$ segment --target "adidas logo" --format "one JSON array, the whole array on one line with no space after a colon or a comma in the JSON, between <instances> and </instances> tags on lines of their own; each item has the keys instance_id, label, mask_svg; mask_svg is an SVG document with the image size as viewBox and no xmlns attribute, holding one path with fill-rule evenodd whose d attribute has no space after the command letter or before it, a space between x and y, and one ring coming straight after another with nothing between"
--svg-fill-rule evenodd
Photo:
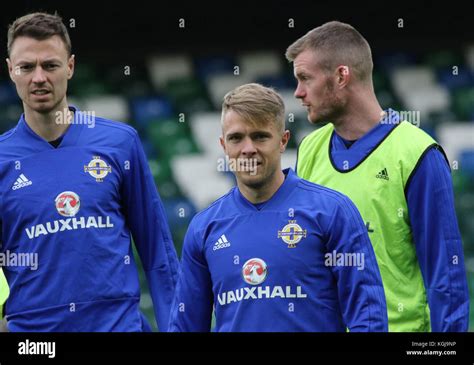
<instances>
[{"instance_id":1,"label":"adidas logo","mask_svg":"<svg viewBox=\"0 0 474 365\"><path fill-rule=\"evenodd\" d=\"M388 173L386 168L385 168L379 172L376 176L376 178L380 178L382 179L389 180L389 178Z\"/></svg>"},{"instance_id":2,"label":"adidas logo","mask_svg":"<svg viewBox=\"0 0 474 365\"><path fill-rule=\"evenodd\" d=\"M23 174L21 174L17 179L13 185L12 188L12 190L16 190L24 187L32 185L32 181L28 180L28 178Z\"/></svg>"},{"instance_id":3,"label":"adidas logo","mask_svg":"<svg viewBox=\"0 0 474 365\"><path fill-rule=\"evenodd\" d=\"M214 251L224 248L229 247L230 245L230 241L229 243L225 235L223 234L218 240L214 245L213 248Z\"/></svg>"}]
</instances>

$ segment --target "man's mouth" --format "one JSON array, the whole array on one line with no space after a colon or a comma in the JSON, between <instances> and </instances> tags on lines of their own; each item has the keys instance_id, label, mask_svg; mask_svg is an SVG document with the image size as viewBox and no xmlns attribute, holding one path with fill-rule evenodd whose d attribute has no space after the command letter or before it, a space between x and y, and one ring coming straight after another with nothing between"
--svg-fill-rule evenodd
<instances>
[{"instance_id":1,"label":"man's mouth","mask_svg":"<svg viewBox=\"0 0 474 365\"><path fill-rule=\"evenodd\" d=\"M261 161L257 161L256 163L254 162L251 166L249 171L251 172L249 173L256 173L259 166L261 166L263 163Z\"/></svg>"},{"instance_id":2,"label":"man's mouth","mask_svg":"<svg viewBox=\"0 0 474 365\"><path fill-rule=\"evenodd\" d=\"M255 171L255 170L257 167L262 165L263 163L262 161L258 161L253 159L246 159L240 161L240 167L241 167L243 171Z\"/></svg>"},{"instance_id":3,"label":"man's mouth","mask_svg":"<svg viewBox=\"0 0 474 365\"><path fill-rule=\"evenodd\" d=\"M34 95L39 95L37 96L45 95L50 93L50 91L46 89L37 89L31 92Z\"/></svg>"}]
</instances>

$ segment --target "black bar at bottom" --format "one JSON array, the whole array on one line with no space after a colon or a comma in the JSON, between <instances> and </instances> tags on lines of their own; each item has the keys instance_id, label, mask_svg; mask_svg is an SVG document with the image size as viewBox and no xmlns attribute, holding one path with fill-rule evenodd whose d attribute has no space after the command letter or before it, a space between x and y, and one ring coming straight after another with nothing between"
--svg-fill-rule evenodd
<instances>
[{"instance_id":1,"label":"black bar at bottom","mask_svg":"<svg viewBox=\"0 0 474 365\"><path fill-rule=\"evenodd\" d=\"M139 358L141 354L158 354L164 352L245 352L306 352L331 353L340 356L350 355L352 360L368 358L363 354L372 354L383 363L392 359L421 361L426 360L430 362L438 360L450 363L457 363L462 358L474 364L474 333L0 333L0 364L27 363L63 363L77 360L112 359ZM157 363L164 359L156 357ZM385 353L391 356L380 357Z\"/></svg>"}]
</instances>

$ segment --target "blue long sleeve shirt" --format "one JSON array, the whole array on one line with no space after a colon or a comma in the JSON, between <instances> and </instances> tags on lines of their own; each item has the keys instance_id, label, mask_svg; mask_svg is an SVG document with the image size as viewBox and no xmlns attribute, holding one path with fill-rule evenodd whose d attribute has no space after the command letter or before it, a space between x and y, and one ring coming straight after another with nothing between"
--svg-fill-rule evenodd
<instances>
[{"instance_id":1,"label":"blue long sleeve shirt","mask_svg":"<svg viewBox=\"0 0 474 365\"><path fill-rule=\"evenodd\" d=\"M272 332L289 331L352 331L388 331L385 297L380 274L366 228L354 204L344 195L301 179L291 170L285 170L286 179L275 194L265 203L253 205L235 188L193 218L185 238L179 279L170 318L170 331L210 331L213 306L216 317L216 331Z\"/></svg>"},{"instance_id":2,"label":"blue long sleeve shirt","mask_svg":"<svg viewBox=\"0 0 474 365\"><path fill-rule=\"evenodd\" d=\"M134 261L131 239L133 237L148 280L158 326L162 330L168 327L169 312L178 272L178 262L165 214L137 133L133 128L125 124L86 115L73 108L74 119L56 148L35 133L28 125L22 116L17 126L0 137L0 202L1 252L6 255L37 255L37 268L32 267L25 262L20 265L9 262L3 269L10 288L10 296L5 304L9 331L142 331L150 328L139 309L140 291L137 267Z\"/></svg>"}]
</instances>

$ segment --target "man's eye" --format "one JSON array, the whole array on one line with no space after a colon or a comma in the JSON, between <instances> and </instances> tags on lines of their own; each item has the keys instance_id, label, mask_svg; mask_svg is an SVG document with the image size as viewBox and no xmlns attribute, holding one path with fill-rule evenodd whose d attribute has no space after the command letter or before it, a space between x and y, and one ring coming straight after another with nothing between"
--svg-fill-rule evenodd
<instances>
[{"instance_id":1,"label":"man's eye","mask_svg":"<svg viewBox=\"0 0 474 365\"><path fill-rule=\"evenodd\" d=\"M21 69L19 70L26 71L31 70L33 67L30 65L23 65L19 67Z\"/></svg>"},{"instance_id":2,"label":"man's eye","mask_svg":"<svg viewBox=\"0 0 474 365\"><path fill-rule=\"evenodd\" d=\"M50 70L54 69L58 67L58 65L54 64L46 64L45 67L45 69Z\"/></svg>"}]
</instances>

